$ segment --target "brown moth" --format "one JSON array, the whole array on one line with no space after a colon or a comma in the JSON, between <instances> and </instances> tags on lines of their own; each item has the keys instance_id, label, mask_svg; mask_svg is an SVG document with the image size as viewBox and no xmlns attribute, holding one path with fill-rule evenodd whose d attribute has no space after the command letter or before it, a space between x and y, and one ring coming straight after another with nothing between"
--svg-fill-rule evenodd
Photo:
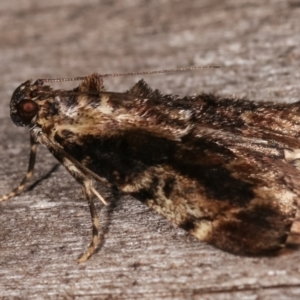
<instances>
[{"instance_id":1,"label":"brown moth","mask_svg":"<svg viewBox=\"0 0 300 300\"><path fill-rule=\"evenodd\" d=\"M152 90L142 79L125 93L105 92L101 75L93 74L86 77L74 78L82 81L79 86L70 91L53 89L44 83L61 80L39 80L34 83L30 80L21 84L13 93L10 106L12 120L18 126L29 126L31 141L31 148L28 172L17 189L1 198L1 202L23 192L26 182L32 177L38 143L46 146L82 187L90 208L93 227L92 243L78 261L83 262L93 254L99 244L99 223L93 200L94 195L104 203L106 202L93 186L93 179L131 195L203 241L235 254L260 255L274 253L289 244L296 244L299 228L297 217L300 181L300 102L289 104L261 103L231 98L223 98L209 94L181 97L174 95L163 95L157 90Z\"/></svg>"}]
</instances>

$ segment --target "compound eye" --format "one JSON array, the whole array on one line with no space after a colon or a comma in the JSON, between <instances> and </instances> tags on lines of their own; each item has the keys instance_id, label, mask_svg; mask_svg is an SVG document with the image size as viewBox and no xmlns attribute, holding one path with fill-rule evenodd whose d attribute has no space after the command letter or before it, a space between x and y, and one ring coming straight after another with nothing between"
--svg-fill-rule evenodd
<instances>
[{"instance_id":1,"label":"compound eye","mask_svg":"<svg viewBox=\"0 0 300 300\"><path fill-rule=\"evenodd\" d=\"M21 100L17 106L17 110L19 117L24 124L29 125L34 116L37 114L38 110L38 106L35 101L29 100Z\"/></svg>"}]
</instances>

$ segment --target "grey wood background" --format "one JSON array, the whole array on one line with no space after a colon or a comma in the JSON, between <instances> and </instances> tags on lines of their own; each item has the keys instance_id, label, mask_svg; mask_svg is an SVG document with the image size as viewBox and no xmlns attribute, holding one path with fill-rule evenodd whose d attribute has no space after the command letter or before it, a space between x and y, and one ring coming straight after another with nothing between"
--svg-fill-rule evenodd
<instances>
[{"instance_id":1,"label":"grey wood background","mask_svg":"<svg viewBox=\"0 0 300 300\"><path fill-rule=\"evenodd\" d=\"M149 84L165 93L189 94L208 92L249 98L254 100L299 101L300 55L300 0L198 0L152 0L117 0L57 0L49 1L27 0L2 0L0 7L0 144L0 193L4 194L17 185L26 171L29 148L28 129L14 127L9 117L9 103L12 92L20 83L28 79L82 76L95 72L105 73L161 69L195 65L220 64L222 69L149 76L144 77ZM101 251L86 263L79 265L75 262L90 241L90 218L87 205L82 199L80 187L44 148L40 147L33 186L23 195L0 204L0 299L218 299L300 299L300 253L296 251L277 257L250 258L231 255L198 241L130 197L114 198L106 188L99 187L104 197L114 204L109 209L98 206L105 238ZM141 77L106 78L107 89L124 92ZM78 83L72 83L61 87L71 87Z\"/></svg>"}]
</instances>

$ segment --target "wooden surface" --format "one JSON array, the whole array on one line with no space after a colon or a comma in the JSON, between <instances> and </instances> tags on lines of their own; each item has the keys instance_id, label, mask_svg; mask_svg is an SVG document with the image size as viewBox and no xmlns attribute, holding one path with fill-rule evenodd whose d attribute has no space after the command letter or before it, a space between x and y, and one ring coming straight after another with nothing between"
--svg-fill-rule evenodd
<instances>
[{"instance_id":1,"label":"wooden surface","mask_svg":"<svg viewBox=\"0 0 300 300\"><path fill-rule=\"evenodd\" d=\"M0 141L0 193L4 194L17 185L26 171L29 149L28 129L14 127L9 117L9 103L12 92L20 83L28 79L82 76L95 72L105 73L161 69L196 65L219 64L223 67L218 70L207 70L143 77L152 87L160 89L163 93L192 94L204 91L249 98L254 100L299 101L300 53L300 1L218 0L187 1L165 0L148 1L128 0L123 1L69 0L40 1L36 0L2 0L0 8L0 72L1 76ZM98 205L99 215L103 224L105 239L102 249L86 263L78 265L76 259L89 243L91 223L87 205L82 199L80 188L62 167L57 167L57 163L46 150L40 147L34 180L30 190L17 198L0 204L0 299L30 298L35 299L247 299L300 299L300 252L296 251L285 255L271 258L249 258L230 255L198 241L153 212L133 198L125 197L116 200L107 189L100 187L103 196L113 204L110 208L103 209ZM110 90L125 91L141 77L106 78L105 84ZM71 83L60 87L70 87L78 83Z\"/></svg>"}]
</instances>

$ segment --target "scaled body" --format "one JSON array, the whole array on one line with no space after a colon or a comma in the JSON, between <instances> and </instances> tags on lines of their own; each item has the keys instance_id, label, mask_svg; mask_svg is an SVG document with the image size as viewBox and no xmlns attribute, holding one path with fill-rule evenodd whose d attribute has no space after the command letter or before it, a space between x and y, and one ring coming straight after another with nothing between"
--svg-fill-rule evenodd
<instances>
[{"instance_id":1,"label":"scaled body","mask_svg":"<svg viewBox=\"0 0 300 300\"><path fill-rule=\"evenodd\" d=\"M256 255L264 254L281 249L291 237L299 200L300 116L300 104L257 103L243 100L219 98L208 94L182 98L170 95L164 95L150 89L144 81L140 81L126 93L105 92L100 76L94 74L86 78L74 91L56 91L47 86L26 82L17 89L12 98L11 108L12 118L17 125L30 125L32 141L46 145L53 154L85 189L85 194L89 201L95 190L86 183L93 179L99 180L135 197L200 239L232 253ZM23 124L19 106L24 99L30 99L39 106L29 124Z\"/></svg>"}]
</instances>

